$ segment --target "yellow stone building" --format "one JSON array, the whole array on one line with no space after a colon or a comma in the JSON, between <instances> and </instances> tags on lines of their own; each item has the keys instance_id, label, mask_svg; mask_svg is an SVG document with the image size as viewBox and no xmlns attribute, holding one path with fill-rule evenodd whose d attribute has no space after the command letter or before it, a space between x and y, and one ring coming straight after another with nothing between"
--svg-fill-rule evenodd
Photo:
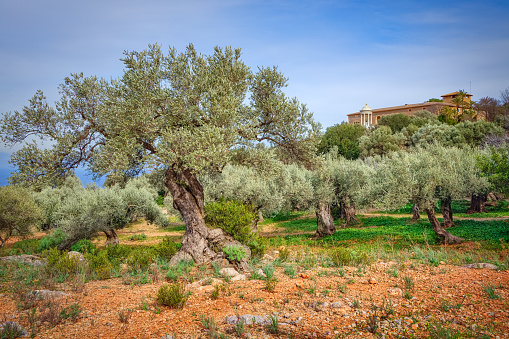
<instances>
[{"instance_id":1,"label":"yellow stone building","mask_svg":"<svg viewBox=\"0 0 509 339\"><path fill-rule=\"evenodd\" d=\"M459 115L463 112L464 106L459 106L455 103L455 99L460 95L460 92L455 92L443 95L442 96L442 102L428 102L416 104L407 104L399 106L389 107L384 108L372 109L366 104L359 112L353 113L347 115L349 124L360 124L364 126L369 127L377 125L378 121L382 116L394 114L404 114L410 116L421 110L427 110L434 114L438 115L443 111L444 107L449 107L455 109ZM466 106L470 106L471 99L472 95L467 93L463 100Z\"/></svg>"}]
</instances>

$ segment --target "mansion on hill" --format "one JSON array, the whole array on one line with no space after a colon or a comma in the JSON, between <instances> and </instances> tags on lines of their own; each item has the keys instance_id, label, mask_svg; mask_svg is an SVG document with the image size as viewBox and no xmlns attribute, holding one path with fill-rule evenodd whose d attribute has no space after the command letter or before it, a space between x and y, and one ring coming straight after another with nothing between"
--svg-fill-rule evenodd
<instances>
[{"instance_id":1,"label":"mansion on hill","mask_svg":"<svg viewBox=\"0 0 509 339\"><path fill-rule=\"evenodd\" d=\"M457 107L453 100L458 96L459 92L455 92L443 95L442 96L442 102L428 102L416 104L407 104L400 106L389 107L376 109L372 109L366 104L359 112L348 114L348 124L360 124L364 126L369 127L377 125L378 121L382 116L394 114L404 114L410 116L421 110L426 110L437 115L441 113L444 107L450 107L456 109ZM468 93L464 99L465 103L470 103L472 95ZM463 108L459 107L458 109L460 114L462 112Z\"/></svg>"}]
</instances>

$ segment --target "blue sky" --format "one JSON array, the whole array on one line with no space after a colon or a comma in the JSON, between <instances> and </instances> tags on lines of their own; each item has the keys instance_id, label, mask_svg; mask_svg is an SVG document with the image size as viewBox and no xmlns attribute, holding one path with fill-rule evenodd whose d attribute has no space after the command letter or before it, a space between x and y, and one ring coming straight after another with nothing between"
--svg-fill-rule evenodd
<instances>
[{"instance_id":1,"label":"blue sky","mask_svg":"<svg viewBox=\"0 0 509 339\"><path fill-rule=\"evenodd\" d=\"M499 97L500 92L509 86L509 4L505 1L319 1L192 0L184 1L169 1L153 0L137 1L1 0L0 6L0 113L21 109L39 88L43 90L51 103L58 99L58 86L69 73L81 72L106 78L119 77L122 71L121 57L124 50L142 50L150 43L176 47L180 51L191 42L202 53L209 54L216 45L242 48L244 61L251 67L277 65L289 79L288 95L297 97L306 104L324 128L346 120L346 114L358 111L366 103L375 108L420 102L460 89L471 91L474 101L485 96ZM0 185L5 184L4 176L10 171L6 162L13 148L0 147Z\"/></svg>"}]
</instances>

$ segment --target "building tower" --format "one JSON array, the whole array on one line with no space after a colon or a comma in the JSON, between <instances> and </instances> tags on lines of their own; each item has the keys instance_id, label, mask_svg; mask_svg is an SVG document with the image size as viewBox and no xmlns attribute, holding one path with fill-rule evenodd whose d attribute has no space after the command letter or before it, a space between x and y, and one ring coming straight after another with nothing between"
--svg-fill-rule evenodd
<instances>
[{"instance_id":1,"label":"building tower","mask_svg":"<svg viewBox=\"0 0 509 339\"><path fill-rule=\"evenodd\" d=\"M366 104L360 111L360 115L361 125L366 126L364 127L369 127L373 126L372 114L373 112L371 108Z\"/></svg>"}]
</instances>

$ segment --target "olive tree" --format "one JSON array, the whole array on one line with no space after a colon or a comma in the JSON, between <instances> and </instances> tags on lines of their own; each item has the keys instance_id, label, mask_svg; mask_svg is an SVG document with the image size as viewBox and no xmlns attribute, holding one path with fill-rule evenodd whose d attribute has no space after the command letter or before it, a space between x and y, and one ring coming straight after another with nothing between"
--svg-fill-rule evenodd
<instances>
[{"instance_id":1,"label":"olive tree","mask_svg":"<svg viewBox=\"0 0 509 339\"><path fill-rule=\"evenodd\" d=\"M364 162L359 160L349 160L342 157L337 157L334 149L333 151L324 157L321 165L313 172L312 179L315 192L314 197L316 206L317 224L317 236L323 236L332 234L336 231L331 214L331 205L334 204L340 207L341 217L345 221L342 227L346 227L350 225L355 221L356 208L368 205L371 201L370 191L371 179L375 173L373 168L369 166Z\"/></svg>"},{"instance_id":2,"label":"olive tree","mask_svg":"<svg viewBox=\"0 0 509 339\"><path fill-rule=\"evenodd\" d=\"M265 142L278 147L293 161L309 162L315 152L320 126L313 121L311 112L295 98L289 98L282 92L288 81L275 67L262 67L253 73L242 60L240 49L216 47L211 55L200 55L191 44L181 54L171 47L166 56L158 45L150 45L147 50L125 52L123 77L109 81L76 73L66 78L60 87L61 99L52 108L40 90L22 111L5 114L0 124L0 133L4 142L11 144L22 142L33 135L48 139L54 143L50 149L41 150L35 143L30 143L12 156L11 161L20 171L10 180L33 183L59 176L81 165L85 166L98 175L127 172L140 166L164 170L164 184L173 199L173 205L180 213L186 225L181 249L172 259L172 263L191 258L200 263L208 261L218 256L209 240L210 232L204 221L204 192L198 176L203 173L220 171L231 159L232 150L240 146L252 147L258 143Z\"/></svg>"},{"instance_id":3,"label":"olive tree","mask_svg":"<svg viewBox=\"0 0 509 339\"><path fill-rule=\"evenodd\" d=\"M449 233L437 219L434 208L437 202L443 199L455 199L464 197L486 183L478 177L476 171L472 167L471 155L467 151L456 148L447 148L437 145L424 149L420 147L409 153L393 153L376 164L376 174L373 195L378 197L377 202L382 206L391 208L405 204L408 200L412 200L424 209L435 233L444 243L460 243L464 240Z\"/></svg>"},{"instance_id":4,"label":"olive tree","mask_svg":"<svg viewBox=\"0 0 509 339\"><path fill-rule=\"evenodd\" d=\"M488 192L498 192L508 196L509 192L509 143L504 142L497 146L499 147L491 146L486 148L477 155L477 166L481 172L481 175L486 178L489 184L484 190L480 190L472 194L471 204L467 212L468 213L472 213L487 212L484 205L487 199Z\"/></svg>"},{"instance_id":5,"label":"olive tree","mask_svg":"<svg viewBox=\"0 0 509 339\"><path fill-rule=\"evenodd\" d=\"M73 195L69 196L61 204L56 213L56 224L67 235L67 239L59 245L59 249L69 248L80 239L89 238L98 232L104 232L107 238L106 246L118 244L119 242L116 231L124 227L137 217L143 217L148 221L161 226L168 226L168 221L155 201L153 194L149 190L139 188L128 183L124 189L117 185L110 188L102 188L75 190Z\"/></svg>"},{"instance_id":6,"label":"olive tree","mask_svg":"<svg viewBox=\"0 0 509 339\"><path fill-rule=\"evenodd\" d=\"M40 217L40 211L38 207L35 203L29 191L20 187L10 186L0 187L0 248L4 246L7 240L12 236L22 236L30 234L35 225Z\"/></svg>"},{"instance_id":7,"label":"olive tree","mask_svg":"<svg viewBox=\"0 0 509 339\"><path fill-rule=\"evenodd\" d=\"M365 157L377 155L382 155L387 154L391 152L397 151L404 147L406 140L405 136L401 133L397 133L393 134L391 128L387 126L380 126L372 131L368 134L361 137L359 146L360 150L361 157L365 158Z\"/></svg>"},{"instance_id":8,"label":"olive tree","mask_svg":"<svg viewBox=\"0 0 509 339\"><path fill-rule=\"evenodd\" d=\"M360 156L359 144L359 140L367 131L364 126L357 124L348 124L344 122L327 128L318 145L318 152L322 154L327 154L335 145L337 148L337 154L343 156L348 159L356 159Z\"/></svg>"},{"instance_id":9,"label":"olive tree","mask_svg":"<svg viewBox=\"0 0 509 339\"><path fill-rule=\"evenodd\" d=\"M89 238L99 232L103 232L107 238L106 245L112 245L120 243L115 230L121 229L138 217L142 217L161 226L168 226L168 221L155 201L157 194L144 177L129 180L124 188L117 184L108 188L89 187L83 187L80 180L74 176L68 176L62 186L53 188L48 187L39 192L33 193L34 199L42 211L42 216L39 226L44 230L55 228L61 229L67 237L59 246L60 249L69 248L76 242L81 239Z\"/></svg>"},{"instance_id":10,"label":"olive tree","mask_svg":"<svg viewBox=\"0 0 509 339\"><path fill-rule=\"evenodd\" d=\"M275 180L275 175L258 171L250 167L239 165L227 164L222 172L202 177L201 181L204 188L205 196L205 201L214 201L222 199L241 201L246 204L253 205L256 218L253 222L253 231L256 231L258 221L263 219L263 214L269 215L274 214L280 211L283 205L284 201L283 193L279 190Z\"/></svg>"},{"instance_id":11,"label":"olive tree","mask_svg":"<svg viewBox=\"0 0 509 339\"><path fill-rule=\"evenodd\" d=\"M372 177L375 173L372 167L368 166L364 161L356 160L349 160L342 158L338 158L333 161L332 166L332 170L335 199L341 210L341 217L344 221L343 227L349 226L352 222L356 221L355 217L356 209L371 204L371 197L369 194Z\"/></svg>"}]
</instances>

